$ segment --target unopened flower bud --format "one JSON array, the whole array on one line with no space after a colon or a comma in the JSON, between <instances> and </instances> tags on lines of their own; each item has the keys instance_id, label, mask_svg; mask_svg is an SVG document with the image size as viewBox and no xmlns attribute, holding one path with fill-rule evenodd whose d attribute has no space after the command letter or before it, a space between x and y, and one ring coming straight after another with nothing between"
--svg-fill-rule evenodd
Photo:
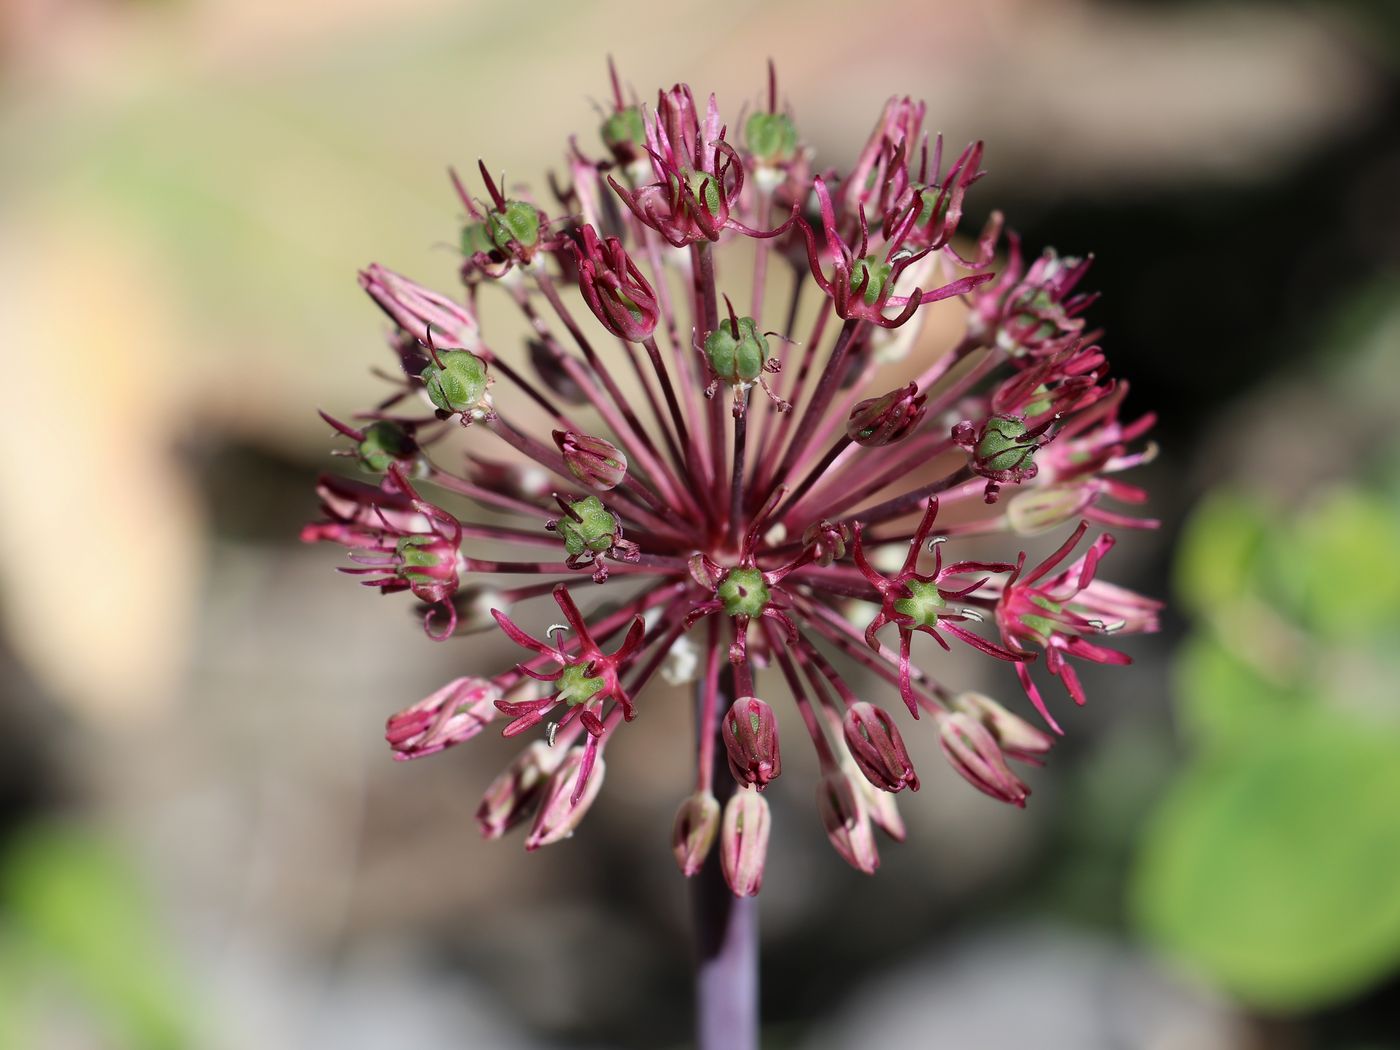
<instances>
[{"instance_id":1,"label":"unopened flower bud","mask_svg":"<svg viewBox=\"0 0 1400 1050\"><path fill-rule=\"evenodd\" d=\"M1033 488L1019 493L1009 500L1006 507L1006 519L1013 532L1022 536L1031 536L1050 530L1081 517L1092 501L1094 489L1084 485L1065 484Z\"/></svg>"},{"instance_id":2,"label":"unopened flower bud","mask_svg":"<svg viewBox=\"0 0 1400 1050\"><path fill-rule=\"evenodd\" d=\"M406 760L432 754L476 736L497 714L495 703L501 696L499 688L489 680L478 677L461 677L449 683L429 696L389 718L386 725L386 739L395 753L395 760Z\"/></svg>"},{"instance_id":3,"label":"unopened flower bud","mask_svg":"<svg viewBox=\"0 0 1400 1050\"><path fill-rule=\"evenodd\" d=\"M577 264L580 290L587 304L604 328L617 337L633 342L643 342L652 335L660 318L660 308L656 293L616 237L601 239L590 225L582 229L582 247L575 245L573 255Z\"/></svg>"},{"instance_id":4,"label":"unopened flower bud","mask_svg":"<svg viewBox=\"0 0 1400 1050\"><path fill-rule=\"evenodd\" d=\"M738 897L751 897L759 892L763 879L771 820L768 802L753 788L742 788L728 800L724 810L720 837L721 865L724 877L732 892Z\"/></svg>"},{"instance_id":5,"label":"unopened flower bud","mask_svg":"<svg viewBox=\"0 0 1400 1050\"><path fill-rule=\"evenodd\" d=\"M992 733L979 721L967 714L961 712L943 716L940 721L940 742L945 755L959 774L977 789L994 798L1023 808L1030 789L1007 767L1003 753Z\"/></svg>"},{"instance_id":6,"label":"unopened flower bud","mask_svg":"<svg viewBox=\"0 0 1400 1050\"><path fill-rule=\"evenodd\" d=\"M968 691L957 695L951 704L954 708L975 718L991 732L1005 755L1023 761L1036 762L1052 749L1054 738L1008 710L992 699L980 693Z\"/></svg>"},{"instance_id":7,"label":"unopened flower bud","mask_svg":"<svg viewBox=\"0 0 1400 1050\"><path fill-rule=\"evenodd\" d=\"M409 338L408 344L399 351L406 366L428 355L420 349L427 346L467 347L475 345L478 335L478 323L468 308L401 275L375 264L360 273L359 284ZM421 372L421 364L413 374Z\"/></svg>"},{"instance_id":8,"label":"unopened flower bud","mask_svg":"<svg viewBox=\"0 0 1400 1050\"><path fill-rule=\"evenodd\" d=\"M735 701L722 720L721 729L732 774L740 784L756 786L760 789L780 775L781 766L776 717L771 707L757 697L742 697Z\"/></svg>"},{"instance_id":9,"label":"unopened flower bud","mask_svg":"<svg viewBox=\"0 0 1400 1050\"><path fill-rule=\"evenodd\" d=\"M898 388L879 397L862 401L855 406L848 419L846 433L852 441L864 447L880 447L899 441L912 431L923 417L926 397L918 392L917 384L911 383L906 387Z\"/></svg>"},{"instance_id":10,"label":"unopened flower bud","mask_svg":"<svg viewBox=\"0 0 1400 1050\"><path fill-rule=\"evenodd\" d=\"M818 806L823 825L830 841L839 854L853 867L867 874L873 874L880 864L869 813L857 787L848 774L840 770L833 770L821 778L817 792Z\"/></svg>"},{"instance_id":11,"label":"unopened flower bud","mask_svg":"<svg viewBox=\"0 0 1400 1050\"><path fill-rule=\"evenodd\" d=\"M570 837L594 801L601 787L605 771L605 764L601 756L596 758L576 803L573 799L578 790L578 778L584 771L585 747L575 747L570 749L563 762L550 778L544 790L539 810L525 842L525 848L531 851Z\"/></svg>"},{"instance_id":12,"label":"unopened flower bud","mask_svg":"<svg viewBox=\"0 0 1400 1050\"><path fill-rule=\"evenodd\" d=\"M624 481L628 467L626 456L614 445L603 439L568 431L557 430L552 433L569 470L580 483L596 491L609 491Z\"/></svg>"},{"instance_id":13,"label":"unopened flower bud","mask_svg":"<svg viewBox=\"0 0 1400 1050\"><path fill-rule=\"evenodd\" d=\"M920 785L901 735L888 712L868 702L858 702L849 706L843 722L844 736L854 762L871 784L888 792L899 792L907 786L916 791Z\"/></svg>"},{"instance_id":14,"label":"unopened flower bud","mask_svg":"<svg viewBox=\"0 0 1400 1050\"><path fill-rule=\"evenodd\" d=\"M709 791L695 792L682 803L677 812L673 829L672 846L674 855L680 869L685 876L690 877L700 870L718 834L720 819L720 808L717 801Z\"/></svg>"},{"instance_id":15,"label":"unopened flower bud","mask_svg":"<svg viewBox=\"0 0 1400 1050\"><path fill-rule=\"evenodd\" d=\"M481 834L488 839L500 838L511 828L530 816L536 809L542 797L545 784L564 756L558 751L552 749L543 741L535 741L516 756L512 762L488 787L476 812L476 818Z\"/></svg>"},{"instance_id":16,"label":"unopened flower bud","mask_svg":"<svg viewBox=\"0 0 1400 1050\"><path fill-rule=\"evenodd\" d=\"M437 361L425 367L420 377L424 383L428 397L438 410L448 414L473 412L480 409L490 380L485 362L467 350L437 351Z\"/></svg>"},{"instance_id":17,"label":"unopened flower bud","mask_svg":"<svg viewBox=\"0 0 1400 1050\"><path fill-rule=\"evenodd\" d=\"M899 812L896 795L875 786L862 775L857 775L858 770L853 762L847 761L842 763L842 768L846 770L852 783L860 793L869 814L871 822L896 842L904 842L907 836L907 829Z\"/></svg>"}]
</instances>

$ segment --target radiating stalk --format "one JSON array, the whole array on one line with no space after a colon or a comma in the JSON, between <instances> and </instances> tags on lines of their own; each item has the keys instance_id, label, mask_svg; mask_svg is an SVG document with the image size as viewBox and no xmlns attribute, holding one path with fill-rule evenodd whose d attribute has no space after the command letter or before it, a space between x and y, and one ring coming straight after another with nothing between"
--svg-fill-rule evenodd
<instances>
[{"instance_id":1,"label":"radiating stalk","mask_svg":"<svg viewBox=\"0 0 1400 1050\"><path fill-rule=\"evenodd\" d=\"M700 872L692 879L693 910L696 933L696 964L695 989L697 1050L759 1050L759 951L757 898L735 898L723 876L718 847L712 850ZM718 684L718 693L706 702L708 690L702 682L696 696L697 730L710 740L711 779L716 797L722 807L736 786L725 765L725 749L718 740L720 720L716 716L735 696L733 673L726 665Z\"/></svg>"}]
</instances>

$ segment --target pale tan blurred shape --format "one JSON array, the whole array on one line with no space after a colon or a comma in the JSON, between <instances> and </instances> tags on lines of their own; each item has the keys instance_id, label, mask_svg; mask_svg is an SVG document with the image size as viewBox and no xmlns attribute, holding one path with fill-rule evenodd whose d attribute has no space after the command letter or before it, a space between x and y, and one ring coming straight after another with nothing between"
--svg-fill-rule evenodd
<instances>
[{"instance_id":1,"label":"pale tan blurred shape","mask_svg":"<svg viewBox=\"0 0 1400 1050\"><path fill-rule=\"evenodd\" d=\"M172 440L188 417L174 351L180 344L161 261L140 236L76 201L32 198L25 217L10 216L0 250L0 284L7 290L4 314L6 410L0 414L0 490L6 494L0 520L0 589L6 635L58 696L98 719L152 714L167 703L188 642L200 523L175 467Z\"/></svg>"},{"instance_id":2,"label":"pale tan blurred shape","mask_svg":"<svg viewBox=\"0 0 1400 1050\"><path fill-rule=\"evenodd\" d=\"M717 90L731 119L761 90L764 59L774 55L801 124L830 160L849 153L891 91L926 96L931 128L989 140L988 168L1043 180L1160 181L1203 170L1230 174L1282 162L1317 136L1334 133L1364 105L1367 87L1340 42L1299 16L1200 6L1187 13L1112 11L1081 0L1013 0L897 6L855 14L850 3L497 4L280 2L111 3L21 0L4 8L0 39L7 65L0 98L0 229L9 402L0 435L31 455L5 457L0 552L6 618L24 657L56 691L90 712L158 708L179 674L198 578L199 523L168 455L178 434L193 428L308 454L327 445L312 407L344 408L368 400L380 321L354 286L353 268L373 259L450 290L454 204L441 173L447 162L468 168L479 154L517 181L558 166L569 131L594 150L593 117L583 96L605 96L604 57L610 52L639 91L689 78L699 91ZM103 370L103 394L85 398L84 366ZM69 385L53 380L58 363L79 377Z\"/></svg>"}]
</instances>

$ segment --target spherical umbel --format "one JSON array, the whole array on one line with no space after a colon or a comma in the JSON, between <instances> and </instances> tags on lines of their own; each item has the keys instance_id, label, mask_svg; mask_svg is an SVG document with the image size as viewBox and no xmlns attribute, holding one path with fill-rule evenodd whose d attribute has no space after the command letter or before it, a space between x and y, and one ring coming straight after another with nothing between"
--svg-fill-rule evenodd
<instances>
[{"instance_id":1,"label":"spherical umbel","mask_svg":"<svg viewBox=\"0 0 1400 1050\"><path fill-rule=\"evenodd\" d=\"M1156 630L1159 604L1103 580L1117 529L1155 525L1131 512L1148 494L1120 476L1151 458L1152 416L1121 417L1126 390L1085 319L1087 259L1026 255L995 209L981 232L962 228L967 198L982 177L983 143L951 149L925 130L924 104L891 98L862 146L842 165L804 145L770 68L766 96L724 111L718 97L676 84L643 105L614 71L595 140L569 138L561 175L535 187L493 176L482 161L468 179L450 172L460 211L459 287L444 294L373 264L359 282L387 319L383 396L323 419L336 433L338 465L359 477L324 477L316 487L322 514L301 535L345 548L348 575L409 605L435 641L499 629L517 649L494 668L474 668L390 718L385 733L395 759L433 755L500 723L502 735L533 740L486 792L477 819L488 838L524 825L530 850L567 839L597 797L611 740L653 712L657 678L692 688L699 742L681 765L693 776L672 826L671 850L685 875L717 861L735 895L759 892L772 817L760 791L782 773L778 718L813 751L820 821L837 853L863 873L879 866L878 835L901 841L907 832L896 803L920 787L903 733L935 732L950 763L975 789L1019 807L1030 793L1013 766L1043 762L1064 716L1046 683L1078 705L1087 699L1077 666L1129 664L1108 636ZM1020 680L1026 712L965 690L961 661L941 659L955 645L1003 665ZM1029 562L1019 537L1042 533L1052 554ZM938 353L933 312L963 326ZM763 701L779 678L787 714ZM516 329L494 329L500 310L516 311Z\"/></svg>"}]
</instances>

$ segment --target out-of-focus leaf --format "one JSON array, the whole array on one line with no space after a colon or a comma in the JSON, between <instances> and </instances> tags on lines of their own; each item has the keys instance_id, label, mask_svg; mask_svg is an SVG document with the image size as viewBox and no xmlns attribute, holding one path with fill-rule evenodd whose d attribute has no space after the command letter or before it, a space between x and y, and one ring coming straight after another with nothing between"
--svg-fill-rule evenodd
<instances>
[{"instance_id":1,"label":"out-of-focus leaf","mask_svg":"<svg viewBox=\"0 0 1400 1050\"><path fill-rule=\"evenodd\" d=\"M1139 833L1144 809L1158 796L1175 767L1172 743L1163 734L1126 722L1094 742L1088 752L1077 756L1056 803L1064 848L1058 851L1060 860L1038 884L1038 895L1056 914L1079 923L1094 924L1115 930L1123 922L1121 889Z\"/></svg>"},{"instance_id":2,"label":"out-of-focus leaf","mask_svg":"<svg viewBox=\"0 0 1400 1050\"><path fill-rule=\"evenodd\" d=\"M1164 947L1247 1001L1272 1010L1301 1010L1358 992L1400 963L1400 828L1395 809L1400 793L1400 731L1319 712L1261 727L1252 741L1235 749L1214 749L1179 781L1149 829L1131 887L1133 907L1143 927Z\"/></svg>"},{"instance_id":3,"label":"out-of-focus leaf","mask_svg":"<svg viewBox=\"0 0 1400 1050\"><path fill-rule=\"evenodd\" d=\"M20 951L11 939L7 937L5 929L0 925L0 1050L25 1046L25 1027L22 1015L23 1006L22 997L26 968Z\"/></svg>"},{"instance_id":4,"label":"out-of-focus leaf","mask_svg":"<svg viewBox=\"0 0 1400 1050\"><path fill-rule=\"evenodd\" d=\"M1389 634L1400 624L1400 518L1381 499L1351 488L1334 490L1302 516L1289 536L1272 547L1270 583L1287 605L1291 618L1328 637Z\"/></svg>"},{"instance_id":5,"label":"out-of-focus leaf","mask_svg":"<svg viewBox=\"0 0 1400 1050\"><path fill-rule=\"evenodd\" d=\"M1197 611L1204 612L1236 598L1247 586L1270 524L1268 512L1253 501L1231 493L1217 492L1208 497L1195 511L1185 527L1176 564L1176 591L1182 601Z\"/></svg>"},{"instance_id":6,"label":"out-of-focus leaf","mask_svg":"<svg viewBox=\"0 0 1400 1050\"><path fill-rule=\"evenodd\" d=\"M159 941L154 919L131 872L104 845L75 829L42 827L20 835L0 865L0 897L18 935L32 946L34 956L62 973L110 1023L119 1045L146 1050L173 1050L197 1044L188 991Z\"/></svg>"},{"instance_id":7,"label":"out-of-focus leaf","mask_svg":"<svg viewBox=\"0 0 1400 1050\"><path fill-rule=\"evenodd\" d=\"M1303 683L1292 677L1287 684L1266 678L1261 671L1224 646L1216 636L1202 632L1188 638L1178 653L1175 668L1175 689L1178 716L1186 732L1193 740L1210 745L1224 743L1228 745L1278 720L1295 718L1299 707L1311 699Z\"/></svg>"}]
</instances>

